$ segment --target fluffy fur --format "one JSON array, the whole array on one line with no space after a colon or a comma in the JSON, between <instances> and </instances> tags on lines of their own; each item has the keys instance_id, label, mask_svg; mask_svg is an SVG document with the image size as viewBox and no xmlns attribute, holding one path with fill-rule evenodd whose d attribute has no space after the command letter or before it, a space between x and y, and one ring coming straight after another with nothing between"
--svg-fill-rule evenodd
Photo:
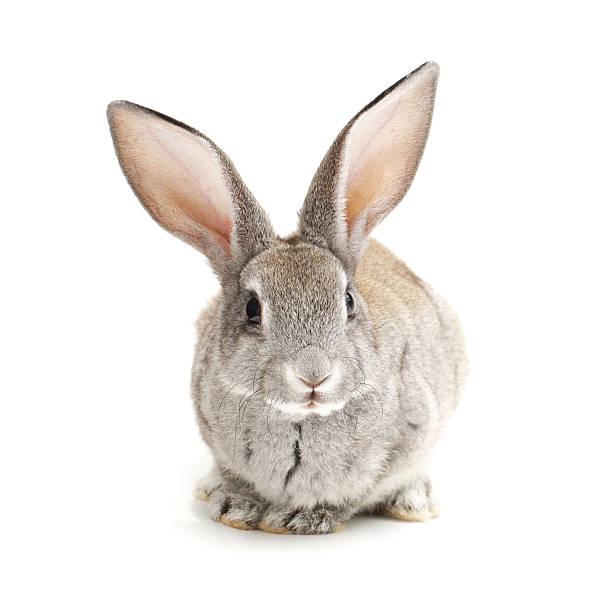
<instances>
[{"instance_id":1,"label":"fluffy fur","mask_svg":"<svg viewBox=\"0 0 612 612\"><path fill-rule=\"evenodd\" d=\"M427 461L442 428L456 406L467 371L463 339L457 319L445 302L386 248L366 236L401 200L412 180L422 154L430 125L438 68L430 62L397 83L358 113L341 132L317 171L301 211L298 232L287 238L277 238L267 218L224 153L203 135L164 116L126 102L110 104L109 117L118 158L137 196L160 224L206 253L221 280L221 292L200 315L192 379L192 396L201 433L215 456L215 468L197 489L196 496L206 501L211 518L240 529L260 529L275 533L331 533L357 513L370 512L418 522L437 516L438 508L427 472ZM261 324L248 323L244 305L254 297L261 303ZM354 314L347 307L347 290L354 299Z\"/></svg>"}]
</instances>

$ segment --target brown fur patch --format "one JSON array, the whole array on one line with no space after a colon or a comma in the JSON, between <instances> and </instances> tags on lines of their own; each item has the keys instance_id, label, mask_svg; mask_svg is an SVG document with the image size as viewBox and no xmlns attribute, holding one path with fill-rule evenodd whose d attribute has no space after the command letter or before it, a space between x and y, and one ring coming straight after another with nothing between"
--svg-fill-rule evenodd
<instances>
[{"instance_id":1,"label":"brown fur patch","mask_svg":"<svg viewBox=\"0 0 612 612\"><path fill-rule=\"evenodd\" d=\"M219 521L225 525L236 529L243 530L251 530L254 529L243 522L237 521L233 521L224 515L220 516Z\"/></svg>"},{"instance_id":2,"label":"brown fur patch","mask_svg":"<svg viewBox=\"0 0 612 612\"><path fill-rule=\"evenodd\" d=\"M401 321L401 317L396 316L408 310L417 313L422 312L427 305L428 301L416 275L398 258L389 250L374 239L370 239L365 253L356 271L355 282L360 292L366 301L375 327L379 326L389 319Z\"/></svg>"},{"instance_id":3,"label":"brown fur patch","mask_svg":"<svg viewBox=\"0 0 612 612\"><path fill-rule=\"evenodd\" d=\"M268 533L279 534L293 534L290 531L282 527L274 527L262 522L263 523L259 523L258 528L260 530Z\"/></svg>"}]
</instances>

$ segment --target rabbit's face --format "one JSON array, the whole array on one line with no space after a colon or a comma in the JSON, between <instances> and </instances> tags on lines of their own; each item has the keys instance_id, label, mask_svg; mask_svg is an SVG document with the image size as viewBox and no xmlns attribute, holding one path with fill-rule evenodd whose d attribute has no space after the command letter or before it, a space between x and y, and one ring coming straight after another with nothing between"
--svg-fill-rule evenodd
<instances>
[{"instance_id":1,"label":"rabbit's face","mask_svg":"<svg viewBox=\"0 0 612 612\"><path fill-rule=\"evenodd\" d=\"M339 260L330 252L305 243L295 245L279 242L250 261L241 272L236 290L225 291L226 322L232 329L232 341L226 353L230 362L229 367L243 393L255 394L268 405L294 417L302 418L314 414L325 415L343 407L353 394L357 394L364 379L365 357L369 331L367 310L365 304L348 278ZM249 402L244 405L258 406L261 402Z\"/></svg>"}]
</instances>

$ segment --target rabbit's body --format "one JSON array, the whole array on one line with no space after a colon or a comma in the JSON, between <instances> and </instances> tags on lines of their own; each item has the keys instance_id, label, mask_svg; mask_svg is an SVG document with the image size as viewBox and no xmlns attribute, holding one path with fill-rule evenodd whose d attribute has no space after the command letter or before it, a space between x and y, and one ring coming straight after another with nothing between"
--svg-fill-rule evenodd
<instances>
[{"instance_id":1,"label":"rabbit's body","mask_svg":"<svg viewBox=\"0 0 612 612\"><path fill-rule=\"evenodd\" d=\"M202 486L199 495L208 498L215 519L229 503L225 521L236 525L282 529L287 515L301 508L325 509L323 524L314 527L326 531L360 511L393 511L391 500L403 491L411 494L411 518L423 519L436 514L427 474L427 460L443 424L455 408L467 369L461 329L453 312L441 298L385 247L371 239L354 277L356 286L366 302L372 324L371 344L359 347L368 355L362 366L355 357L346 356L350 367L362 368L361 377L341 414L309 418L296 423L282 418L260 390L259 373L264 365L255 361L240 374L244 384L226 374L230 366L224 359L226 340L222 314L223 301L217 298L202 313L197 326L199 337L193 368L192 395L202 435L212 449L218 466ZM229 479L231 487L222 484Z\"/></svg>"},{"instance_id":2,"label":"rabbit's body","mask_svg":"<svg viewBox=\"0 0 612 612\"><path fill-rule=\"evenodd\" d=\"M410 185L420 161L429 130L438 73L437 65L428 62L387 90L355 116L339 134L316 173L301 210L298 231L287 239L278 238L267 216L241 180L230 160L212 141L191 128L159 113L125 102L111 103L108 113L117 154L128 181L149 213L165 228L206 254L223 288L200 317L191 391L203 438L212 449L216 466L198 491L214 519L235 527L294 533L327 533L358 512L378 512L406 520L424 520L437 514L426 465L439 432L456 405L467 369L462 336L456 318L444 301L381 244L367 238L371 230L399 203Z\"/></svg>"}]
</instances>

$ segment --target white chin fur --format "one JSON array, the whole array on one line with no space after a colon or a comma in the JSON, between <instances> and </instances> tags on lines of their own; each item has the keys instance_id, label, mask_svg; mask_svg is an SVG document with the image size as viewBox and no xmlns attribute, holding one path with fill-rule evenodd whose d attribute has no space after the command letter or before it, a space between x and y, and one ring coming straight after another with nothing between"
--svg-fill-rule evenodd
<instances>
[{"instance_id":1,"label":"white chin fur","mask_svg":"<svg viewBox=\"0 0 612 612\"><path fill-rule=\"evenodd\" d=\"M308 409L304 404L300 404L291 402L284 402L268 399L266 403L268 407L272 407L293 417L297 417L301 419L314 415L321 416L329 416L333 411L341 410L344 406L346 402L327 402L324 404L318 404ZM245 388L234 386L229 393L235 397L245 398L252 392L250 388Z\"/></svg>"},{"instance_id":2,"label":"white chin fur","mask_svg":"<svg viewBox=\"0 0 612 612\"><path fill-rule=\"evenodd\" d=\"M298 417L301 419L314 415L319 416L328 416L333 412L342 409L344 406L344 402L331 402L314 406L309 408L303 404L291 403L287 402L281 403L271 403L270 404L279 410L293 417Z\"/></svg>"}]
</instances>

